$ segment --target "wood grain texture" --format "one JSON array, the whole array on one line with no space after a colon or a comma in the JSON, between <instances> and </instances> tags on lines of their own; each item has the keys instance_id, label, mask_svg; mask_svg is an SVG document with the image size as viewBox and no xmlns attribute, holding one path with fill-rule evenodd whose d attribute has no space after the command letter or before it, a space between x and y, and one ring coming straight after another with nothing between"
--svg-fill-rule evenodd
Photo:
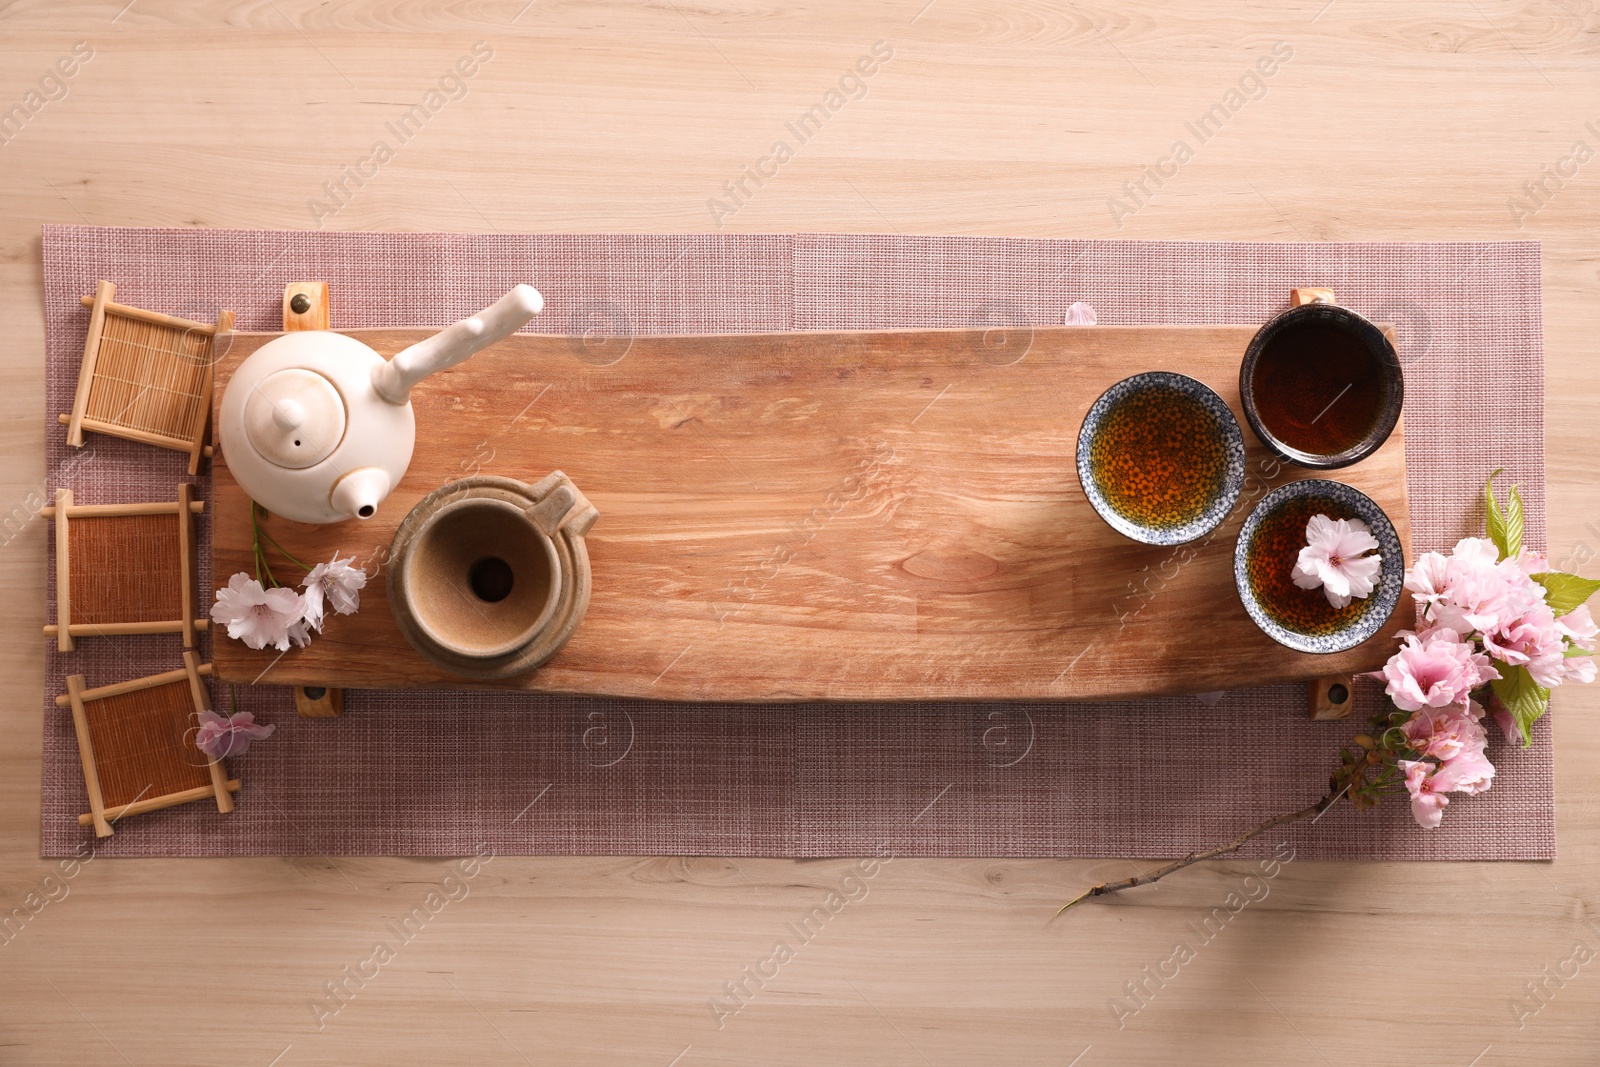
<instances>
[{"instance_id":1,"label":"wood grain texture","mask_svg":"<svg viewBox=\"0 0 1600 1067\"><path fill-rule=\"evenodd\" d=\"M19 0L4 7L0 103L17 103L81 39L95 55L0 151L0 454L0 504L21 509L0 547L0 585L17 604L0 633L0 908L47 901L0 945L0 1059L25 1065L450 1063L851 1064L897 1067L1003 1062L1081 1067L1376 1062L1416 1053L1459 1067L1592 1067L1600 1040L1600 973L1589 963L1529 1018L1510 1005L1581 940L1600 950L1600 686L1559 693L1555 718L1560 858L1552 863L1292 863L1134 1017L1119 1022L1107 1008L1253 872L1244 861L1196 867L1150 891L1050 921L1055 908L1091 883L1134 873L1124 861L897 860L720 1029L705 1004L852 871L853 860L497 858L330 1019L309 1006L455 866L446 860L316 857L92 862L64 871L37 856L45 539L44 482L40 222L370 230L703 231L715 227L705 204L878 38L894 42L896 59L725 226L743 232L837 231L1290 241L1541 238L1544 242L1550 556L1593 573L1600 550L1600 365L1593 357L1594 308L1600 297L1600 173L1591 162L1531 217L1513 217L1506 201L1590 134L1600 19L1590 4L1389 2L960 2L674 5L505 0L200 5L179 0ZM1106 204L1278 39L1293 43L1295 60L1148 205L1116 226ZM497 53L479 77L334 214L317 220L307 207L478 38ZM1327 723L1330 754L1352 728ZM1219 811L1218 841L1240 828Z\"/></svg>"},{"instance_id":2,"label":"wood grain texture","mask_svg":"<svg viewBox=\"0 0 1600 1067\"><path fill-rule=\"evenodd\" d=\"M587 617L569 644L547 665L493 687L688 700L1086 699L1214 690L1380 667L1407 618L1398 610L1378 635L1352 651L1324 656L1289 651L1262 634L1241 608L1232 578L1235 537L1249 510L1272 486L1314 473L1276 462L1246 429L1248 482L1232 515L1213 533L1183 548L1140 545L1114 532L1089 507L1073 464L1079 430L1090 404L1115 381L1146 370L1180 370L1215 388L1239 418L1238 364L1254 327L1066 327L1033 331L1027 352L1004 366L988 364L981 330L636 338L626 360L574 371L566 339L519 334L412 391L419 432L411 467L372 520L315 525L275 520L268 529L287 551L307 562L353 552L377 571L396 528L421 497L471 470L532 481L563 469L602 511L588 542L595 590ZM223 679L372 688L468 684L424 659L400 638L381 582L369 582L359 614L333 619L316 642L285 654L217 641L214 659ZM212 581L253 568L248 498L228 474L225 454L216 460ZM1374 457L1334 475L1372 495L1395 522L1404 545L1409 529L1403 434L1397 431ZM387 357L428 335L425 330L357 331L354 335ZM217 371L221 399L233 371L272 335L241 335Z\"/></svg>"}]
</instances>

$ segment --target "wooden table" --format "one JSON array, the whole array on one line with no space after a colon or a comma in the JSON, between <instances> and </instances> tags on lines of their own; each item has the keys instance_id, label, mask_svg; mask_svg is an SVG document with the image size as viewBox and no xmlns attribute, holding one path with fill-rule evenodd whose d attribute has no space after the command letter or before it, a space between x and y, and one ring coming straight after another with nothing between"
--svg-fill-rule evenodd
<instances>
[{"instance_id":1,"label":"wooden table","mask_svg":"<svg viewBox=\"0 0 1600 1067\"><path fill-rule=\"evenodd\" d=\"M174 0L99 5L22 3L4 9L0 104L17 103L81 39L94 55L0 150L3 211L0 503L22 505L43 483L39 223L544 231L715 229L710 200L881 39L894 57L723 224L726 229L1310 240L1542 237L1545 247L1551 557L1577 566L1600 548L1593 442L1600 399L1591 322L1600 287L1600 173L1592 161L1519 220L1507 203L1595 134L1594 14L1585 7L1310 0L1306 5L998 4L984 0L780 7L497 2L318 5L287 2L210 11ZM321 858L91 862L0 951L0 1059L21 1064L483 1062L784 1063L1316 1064L1422 1055L1441 1065L1591 1064L1600 1041L1600 966L1590 962L1519 1029L1509 1003L1582 941L1599 951L1600 775L1600 694L1591 687L1557 701L1560 860L1550 864L1289 863L1270 889L1119 1030L1107 1000L1170 956L1174 941L1240 885L1253 864L1215 863L1052 923L1057 904L1093 881L1133 873L1125 861L897 860L720 1030L706 1003L854 869L854 861L496 859L321 1030L309 1002L365 959L387 923L450 873L446 860ZM59 867L37 856L45 522L31 521L0 548L0 581L15 605L0 656L0 903L9 913ZM1280 40L1294 58L1140 210L1115 219L1108 204ZM348 198L325 191L479 39L494 51L475 77Z\"/></svg>"}]
</instances>

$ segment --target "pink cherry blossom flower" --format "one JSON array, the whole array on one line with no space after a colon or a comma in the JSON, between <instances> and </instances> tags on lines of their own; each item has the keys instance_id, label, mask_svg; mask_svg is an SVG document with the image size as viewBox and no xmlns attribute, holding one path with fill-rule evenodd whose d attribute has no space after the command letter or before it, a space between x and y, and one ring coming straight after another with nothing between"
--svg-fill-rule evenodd
<instances>
[{"instance_id":1,"label":"pink cherry blossom flower","mask_svg":"<svg viewBox=\"0 0 1600 1067\"><path fill-rule=\"evenodd\" d=\"M251 741L267 738L276 730L274 725L261 726L254 723L253 713L240 711L226 718L209 710L199 713L200 726L196 733L194 742L201 751L215 760L245 754Z\"/></svg>"},{"instance_id":2,"label":"pink cherry blossom flower","mask_svg":"<svg viewBox=\"0 0 1600 1067\"><path fill-rule=\"evenodd\" d=\"M1446 627L1464 635L1490 628L1511 614L1520 614L1525 604L1509 602L1508 574L1499 569L1498 550L1488 539L1466 538L1458 542L1446 562L1442 579L1437 579L1443 595L1425 607L1425 617L1432 625ZM1432 569L1435 565L1430 561L1430 581L1438 578ZM1522 585L1533 585L1518 571Z\"/></svg>"},{"instance_id":3,"label":"pink cherry blossom flower","mask_svg":"<svg viewBox=\"0 0 1600 1067\"><path fill-rule=\"evenodd\" d=\"M1404 587L1413 593L1415 599L1426 611L1444 602L1449 597L1449 560L1438 552L1426 552L1417 558L1404 580Z\"/></svg>"},{"instance_id":4,"label":"pink cherry blossom flower","mask_svg":"<svg viewBox=\"0 0 1600 1067\"><path fill-rule=\"evenodd\" d=\"M1547 559L1541 554L1524 549L1514 559L1510 560L1524 575L1530 577L1535 574L1547 572L1551 570Z\"/></svg>"},{"instance_id":5,"label":"pink cherry blossom flower","mask_svg":"<svg viewBox=\"0 0 1600 1067\"><path fill-rule=\"evenodd\" d=\"M1499 559L1499 551L1495 543L1487 538L1464 538L1459 540L1452 550L1451 558L1458 567L1466 569L1497 566Z\"/></svg>"},{"instance_id":6,"label":"pink cherry blossom flower","mask_svg":"<svg viewBox=\"0 0 1600 1067\"><path fill-rule=\"evenodd\" d=\"M1485 650L1493 657L1514 666L1525 666L1538 684L1547 688L1560 684L1565 672L1564 655L1565 641L1548 606L1540 602L1533 605L1521 616L1486 630L1482 636Z\"/></svg>"},{"instance_id":7,"label":"pink cherry blossom flower","mask_svg":"<svg viewBox=\"0 0 1600 1067\"><path fill-rule=\"evenodd\" d=\"M1435 765L1424 761L1399 760L1396 765L1404 774L1415 820L1425 828L1437 828L1440 824L1443 810L1448 804L1447 794L1451 792L1478 794L1488 790L1496 772L1479 746L1465 749L1452 758Z\"/></svg>"},{"instance_id":8,"label":"pink cherry blossom flower","mask_svg":"<svg viewBox=\"0 0 1600 1067\"><path fill-rule=\"evenodd\" d=\"M1467 749L1458 755L1441 763L1439 769L1433 776L1437 790L1460 792L1475 795L1488 790L1497 771L1486 757L1481 746Z\"/></svg>"},{"instance_id":9,"label":"pink cherry blossom flower","mask_svg":"<svg viewBox=\"0 0 1600 1067\"><path fill-rule=\"evenodd\" d=\"M1415 712L1402 728L1409 745L1423 756L1449 761L1471 751L1482 752L1486 739L1485 731L1478 721L1484 714L1483 709L1474 702L1469 701L1467 706L1456 704L1441 708L1424 707Z\"/></svg>"},{"instance_id":10,"label":"pink cherry blossom flower","mask_svg":"<svg viewBox=\"0 0 1600 1067\"><path fill-rule=\"evenodd\" d=\"M270 645L283 652L289 648L290 629L303 618L305 603L301 595L287 588L264 589L259 581L252 579L243 571L231 576L227 587L216 591L215 601L210 610L210 617L216 623L226 625L229 638L243 641L249 648L260 649Z\"/></svg>"},{"instance_id":11,"label":"pink cherry blossom flower","mask_svg":"<svg viewBox=\"0 0 1600 1067\"><path fill-rule=\"evenodd\" d=\"M326 563L320 563L313 567L302 582L306 601L305 620L311 628L321 633L325 613L324 600L339 614L348 615L359 610L359 593L366 583L368 577L363 570L351 566L355 557L339 558L336 552L334 558Z\"/></svg>"},{"instance_id":12,"label":"pink cherry blossom flower","mask_svg":"<svg viewBox=\"0 0 1600 1067\"><path fill-rule=\"evenodd\" d=\"M1559 632L1570 640L1575 647L1592 652L1596 650L1596 636L1600 631L1591 615L1591 611L1587 604L1581 604L1571 612L1555 619L1555 624Z\"/></svg>"},{"instance_id":13,"label":"pink cherry blossom flower","mask_svg":"<svg viewBox=\"0 0 1600 1067\"><path fill-rule=\"evenodd\" d=\"M1564 672L1561 683L1574 682L1585 684L1591 683L1595 680L1597 673L1596 663L1593 656L1585 655L1571 657L1564 657Z\"/></svg>"},{"instance_id":14,"label":"pink cherry blossom flower","mask_svg":"<svg viewBox=\"0 0 1600 1067\"><path fill-rule=\"evenodd\" d=\"M1434 629L1422 635L1407 634L1401 649L1391 657L1383 670L1387 693L1399 708L1413 712L1425 707L1440 708L1465 702L1472 690L1499 676L1486 655L1475 652L1473 646L1462 641L1458 633L1449 629Z\"/></svg>"},{"instance_id":15,"label":"pink cherry blossom flower","mask_svg":"<svg viewBox=\"0 0 1600 1067\"><path fill-rule=\"evenodd\" d=\"M1312 516L1307 528L1307 546L1301 550L1292 572L1292 581L1302 589L1322 588L1330 604L1336 608L1346 607L1353 598L1365 598L1371 594L1382 564L1381 555L1366 555L1379 547L1366 524L1358 519L1331 519L1325 515Z\"/></svg>"},{"instance_id":16,"label":"pink cherry blossom flower","mask_svg":"<svg viewBox=\"0 0 1600 1067\"><path fill-rule=\"evenodd\" d=\"M1435 769L1433 764L1421 761L1399 760L1396 764L1404 774L1406 787L1410 795L1413 817L1419 825L1425 828L1437 828L1441 822L1443 809L1450 803L1444 794L1449 790L1437 788L1440 784L1432 773Z\"/></svg>"}]
</instances>

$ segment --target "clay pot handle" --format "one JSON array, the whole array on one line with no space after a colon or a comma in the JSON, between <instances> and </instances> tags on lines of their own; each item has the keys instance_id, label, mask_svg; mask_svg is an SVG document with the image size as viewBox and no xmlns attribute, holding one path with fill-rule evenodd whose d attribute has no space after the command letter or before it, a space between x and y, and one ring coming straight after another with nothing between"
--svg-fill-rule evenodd
<instances>
[{"instance_id":1,"label":"clay pot handle","mask_svg":"<svg viewBox=\"0 0 1600 1067\"><path fill-rule=\"evenodd\" d=\"M548 536L553 537L563 528L572 536L583 537L598 519L598 512L563 472L558 470L553 472L534 486L533 491L540 501L525 510L538 528Z\"/></svg>"}]
</instances>

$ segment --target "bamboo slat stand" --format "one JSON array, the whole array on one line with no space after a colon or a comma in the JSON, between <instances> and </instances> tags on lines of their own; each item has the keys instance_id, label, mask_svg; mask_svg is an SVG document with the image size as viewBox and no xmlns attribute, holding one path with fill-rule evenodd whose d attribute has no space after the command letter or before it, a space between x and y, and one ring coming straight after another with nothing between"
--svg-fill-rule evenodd
<instances>
[{"instance_id":1,"label":"bamboo slat stand","mask_svg":"<svg viewBox=\"0 0 1600 1067\"><path fill-rule=\"evenodd\" d=\"M55 698L58 706L71 709L91 811L79 816L80 826L93 826L97 838L113 834L112 823L126 815L139 814L214 796L219 813L234 811L233 793L241 787L237 779L228 779L223 760L210 760L192 743L198 712L210 710L210 697L201 678L212 673L211 664L199 664L194 652L184 652L182 669L87 690L82 674L67 677L68 692Z\"/></svg>"},{"instance_id":2,"label":"bamboo slat stand","mask_svg":"<svg viewBox=\"0 0 1600 1067\"><path fill-rule=\"evenodd\" d=\"M197 475L202 458L213 451L205 442L210 414L218 336L231 333L235 317L231 311L220 310L216 324L210 325L113 303L114 283L99 281L94 295L81 298L91 311L79 381L71 413L58 414L58 421L66 426L68 444L82 448L86 431L105 433L189 454L188 474Z\"/></svg>"},{"instance_id":3,"label":"bamboo slat stand","mask_svg":"<svg viewBox=\"0 0 1600 1067\"><path fill-rule=\"evenodd\" d=\"M57 489L55 505L42 509L43 516L55 521L56 623L43 627L45 635L56 637L59 652L74 651L77 636L180 633L185 648L194 648L197 631L208 628L210 619L195 613L196 563L194 517L205 509L204 501L193 500L193 485L181 483L175 502L75 506L71 489Z\"/></svg>"}]
</instances>

